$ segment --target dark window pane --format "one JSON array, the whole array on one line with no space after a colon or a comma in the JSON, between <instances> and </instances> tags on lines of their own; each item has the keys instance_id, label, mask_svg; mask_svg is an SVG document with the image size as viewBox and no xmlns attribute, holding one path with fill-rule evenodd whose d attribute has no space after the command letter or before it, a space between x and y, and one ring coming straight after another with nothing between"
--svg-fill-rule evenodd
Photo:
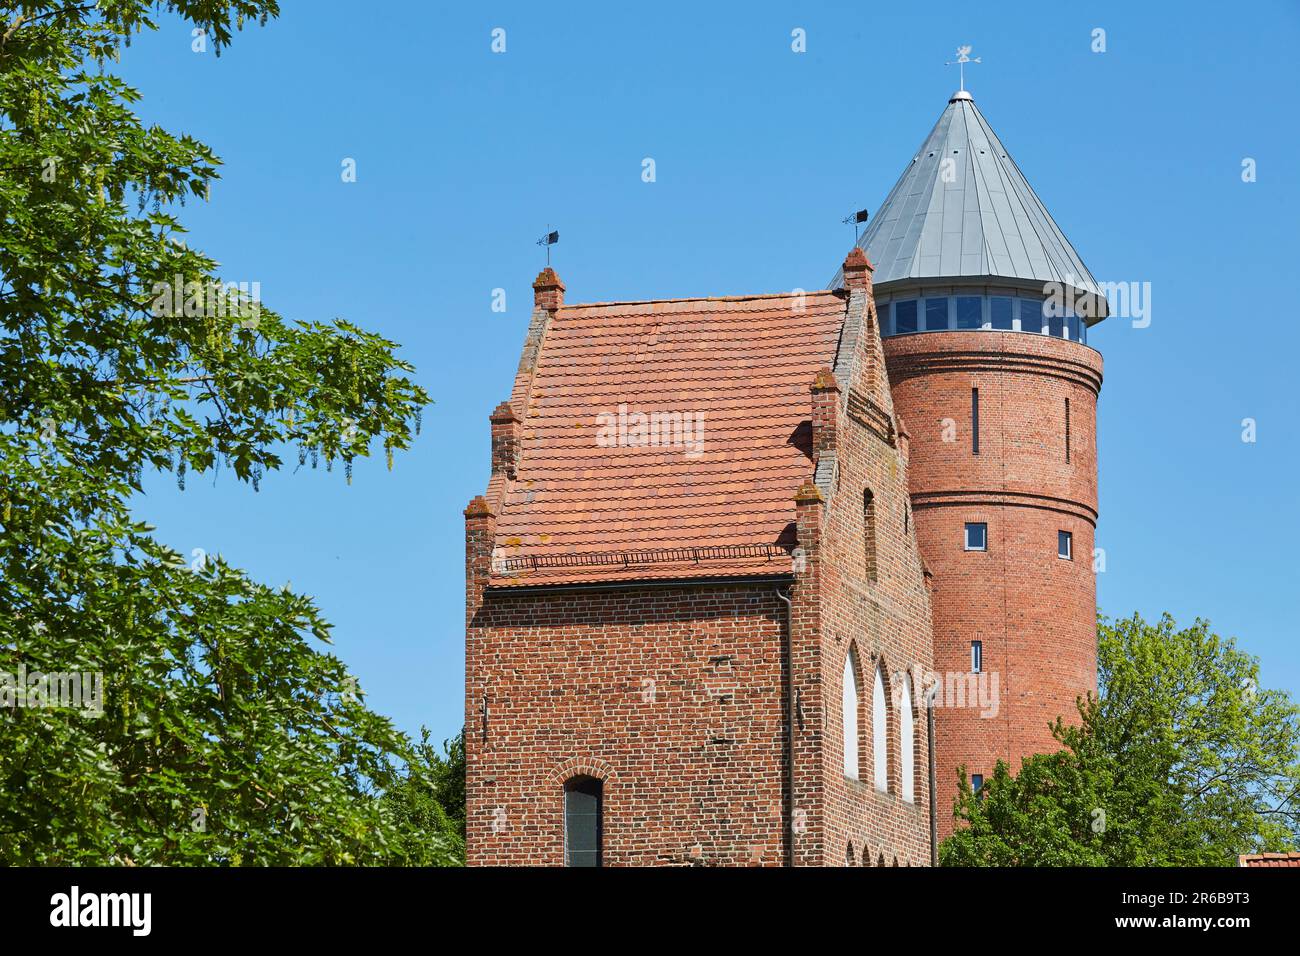
<instances>
[{"instance_id":1,"label":"dark window pane","mask_svg":"<svg viewBox=\"0 0 1300 956\"><path fill-rule=\"evenodd\" d=\"M956 298L957 329L976 329L982 326L982 301L980 297L967 296Z\"/></svg>"},{"instance_id":2,"label":"dark window pane","mask_svg":"<svg viewBox=\"0 0 1300 956\"><path fill-rule=\"evenodd\" d=\"M1072 559L1072 533L1067 531L1058 531L1058 556L1064 559Z\"/></svg>"},{"instance_id":3,"label":"dark window pane","mask_svg":"<svg viewBox=\"0 0 1300 956\"><path fill-rule=\"evenodd\" d=\"M1021 331L1041 333L1042 329L1042 302L1035 300L1019 299Z\"/></svg>"},{"instance_id":4,"label":"dark window pane","mask_svg":"<svg viewBox=\"0 0 1300 956\"><path fill-rule=\"evenodd\" d=\"M987 550L987 523L965 523L965 550L982 551Z\"/></svg>"},{"instance_id":5,"label":"dark window pane","mask_svg":"<svg viewBox=\"0 0 1300 956\"><path fill-rule=\"evenodd\" d=\"M925 303L925 330L944 330L948 328L948 298L926 298Z\"/></svg>"},{"instance_id":6,"label":"dark window pane","mask_svg":"<svg viewBox=\"0 0 1300 956\"><path fill-rule=\"evenodd\" d=\"M565 783L565 831L566 865L573 867L595 867L601 865L602 793L603 787L601 781L586 777L578 777Z\"/></svg>"},{"instance_id":7,"label":"dark window pane","mask_svg":"<svg viewBox=\"0 0 1300 956\"><path fill-rule=\"evenodd\" d=\"M1013 320L1012 299L1007 297L990 297L990 305L991 325L993 329L1008 330L1013 329Z\"/></svg>"},{"instance_id":8,"label":"dark window pane","mask_svg":"<svg viewBox=\"0 0 1300 956\"><path fill-rule=\"evenodd\" d=\"M1062 337L1064 333L1065 323L1065 317L1061 315L1048 315L1048 331L1051 336L1056 337Z\"/></svg>"},{"instance_id":9,"label":"dark window pane","mask_svg":"<svg viewBox=\"0 0 1300 956\"><path fill-rule=\"evenodd\" d=\"M1080 318L1076 315L1072 315L1068 317L1068 325L1069 337L1071 340L1080 341Z\"/></svg>"},{"instance_id":10,"label":"dark window pane","mask_svg":"<svg viewBox=\"0 0 1300 956\"><path fill-rule=\"evenodd\" d=\"M894 303L894 333L908 333L917 331L917 300L903 300Z\"/></svg>"}]
</instances>

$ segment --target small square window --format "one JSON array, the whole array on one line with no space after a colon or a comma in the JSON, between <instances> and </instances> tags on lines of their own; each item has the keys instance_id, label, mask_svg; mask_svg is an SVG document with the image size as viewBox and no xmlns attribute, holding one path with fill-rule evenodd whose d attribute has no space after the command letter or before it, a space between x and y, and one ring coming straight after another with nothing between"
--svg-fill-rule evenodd
<instances>
[{"instance_id":1,"label":"small square window","mask_svg":"<svg viewBox=\"0 0 1300 956\"><path fill-rule=\"evenodd\" d=\"M1072 560L1072 532L1062 530L1058 532L1058 557L1067 560Z\"/></svg>"},{"instance_id":2,"label":"small square window","mask_svg":"<svg viewBox=\"0 0 1300 956\"><path fill-rule=\"evenodd\" d=\"M987 551L987 523L966 522L965 527L965 551Z\"/></svg>"},{"instance_id":3,"label":"small square window","mask_svg":"<svg viewBox=\"0 0 1300 956\"><path fill-rule=\"evenodd\" d=\"M971 641L971 669L972 673L980 673L982 670L982 641Z\"/></svg>"}]
</instances>

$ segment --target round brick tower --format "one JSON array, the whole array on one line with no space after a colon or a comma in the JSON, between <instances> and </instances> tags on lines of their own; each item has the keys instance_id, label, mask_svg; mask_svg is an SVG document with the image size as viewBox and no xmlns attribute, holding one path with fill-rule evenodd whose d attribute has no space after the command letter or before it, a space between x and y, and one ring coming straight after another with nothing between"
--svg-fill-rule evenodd
<instances>
[{"instance_id":1,"label":"round brick tower","mask_svg":"<svg viewBox=\"0 0 1300 956\"><path fill-rule=\"evenodd\" d=\"M959 91L948 106L859 242L875 266L875 295L893 401L910 438L909 482L916 541L932 575L935 670L939 682L934 710L939 835L950 833L958 769L987 778L1000 758L1018 772L1022 756L1060 749L1048 727L1055 718L1077 719L1075 698L1096 688L1096 606L1093 552L1097 509L1096 404L1102 380L1102 357L1086 343L1087 329L1108 314L1103 293L966 92Z\"/></svg>"}]
</instances>

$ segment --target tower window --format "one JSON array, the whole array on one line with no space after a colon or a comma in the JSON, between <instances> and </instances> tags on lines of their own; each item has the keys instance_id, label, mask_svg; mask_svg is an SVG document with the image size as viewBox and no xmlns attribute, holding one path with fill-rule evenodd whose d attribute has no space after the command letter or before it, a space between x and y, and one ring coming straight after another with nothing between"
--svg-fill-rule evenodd
<instances>
[{"instance_id":1,"label":"tower window","mask_svg":"<svg viewBox=\"0 0 1300 956\"><path fill-rule=\"evenodd\" d=\"M1065 332L1065 319L1064 315L1054 313L1048 316L1048 331L1051 336L1056 337L1063 337Z\"/></svg>"},{"instance_id":2,"label":"tower window","mask_svg":"<svg viewBox=\"0 0 1300 956\"><path fill-rule=\"evenodd\" d=\"M877 566L876 529L876 506L873 492L869 489L865 489L863 496L864 548L866 577L870 581L876 581L878 576Z\"/></svg>"},{"instance_id":3,"label":"tower window","mask_svg":"<svg viewBox=\"0 0 1300 956\"><path fill-rule=\"evenodd\" d=\"M971 673L982 673L982 641L971 641Z\"/></svg>"},{"instance_id":4,"label":"tower window","mask_svg":"<svg viewBox=\"0 0 1300 956\"><path fill-rule=\"evenodd\" d=\"M987 523L979 522L966 522L965 527L965 551L987 551Z\"/></svg>"},{"instance_id":5,"label":"tower window","mask_svg":"<svg viewBox=\"0 0 1300 956\"><path fill-rule=\"evenodd\" d=\"M927 297L925 301L925 327L927 331L934 330L945 330L949 328L949 318L948 299L944 297L933 298Z\"/></svg>"},{"instance_id":6,"label":"tower window","mask_svg":"<svg viewBox=\"0 0 1300 956\"><path fill-rule=\"evenodd\" d=\"M983 774L971 774L971 785L973 793L978 797L982 798L981 792L983 787L984 779Z\"/></svg>"},{"instance_id":7,"label":"tower window","mask_svg":"<svg viewBox=\"0 0 1300 956\"><path fill-rule=\"evenodd\" d=\"M917 331L917 300L901 300L893 304L894 328L895 333L909 333Z\"/></svg>"},{"instance_id":8,"label":"tower window","mask_svg":"<svg viewBox=\"0 0 1300 956\"><path fill-rule=\"evenodd\" d=\"M1013 330L1013 300L1008 297L991 297L989 301L991 326L995 330Z\"/></svg>"},{"instance_id":9,"label":"tower window","mask_svg":"<svg viewBox=\"0 0 1300 956\"><path fill-rule=\"evenodd\" d=\"M972 448L972 454L979 455L979 392L978 388L972 388L971 393Z\"/></svg>"},{"instance_id":10,"label":"tower window","mask_svg":"<svg viewBox=\"0 0 1300 956\"><path fill-rule=\"evenodd\" d=\"M602 820L603 782L592 777L580 776L571 779L565 783L565 843L566 865L572 867L598 867L602 865Z\"/></svg>"},{"instance_id":11,"label":"tower window","mask_svg":"<svg viewBox=\"0 0 1300 956\"><path fill-rule=\"evenodd\" d=\"M1072 532L1061 530L1058 533L1058 557L1067 560L1072 560Z\"/></svg>"},{"instance_id":12,"label":"tower window","mask_svg":"<svg viewBox=\"0 0 1300 956\"><path fill-rule=\"evenodd\" d=\"M982 298L978 296L958 296L956 300L956 328L961 329L977 329L981 327L983 321L982 316Z\"/></svg>"},{"instance_id":13,"label":"tower window","mask_svg":"<svg viewBox=\"0 0 1300 956\"><path fill-rule=\"evenodd\" d=\"M1041 333L1043 329L1042 301L1037 300L1019 299L1020 325L1020 331L1035 333Z\"/></svg>"}]
</instances>

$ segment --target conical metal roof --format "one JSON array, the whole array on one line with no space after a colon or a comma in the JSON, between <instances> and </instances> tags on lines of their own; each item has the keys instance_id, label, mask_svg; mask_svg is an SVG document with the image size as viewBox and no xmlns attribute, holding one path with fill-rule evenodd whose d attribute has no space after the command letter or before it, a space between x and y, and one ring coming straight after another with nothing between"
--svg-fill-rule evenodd
<instances>
[{"instance_id":1,"label":"conical metal roof","mask_svg":"<svg viewBox=\"0 0 1300 956\"><path fill-rule=\"evenodd\" d=\"M870 221L858 244L865 250L874 267L872 278L876 287L896 281L996 277L1040 283L1059 282L1101 297L1099 286L966 91L956 92L914 158ZM838 288L842 278L838 272L830 288Z\"/></svg>"}]
</instances>

